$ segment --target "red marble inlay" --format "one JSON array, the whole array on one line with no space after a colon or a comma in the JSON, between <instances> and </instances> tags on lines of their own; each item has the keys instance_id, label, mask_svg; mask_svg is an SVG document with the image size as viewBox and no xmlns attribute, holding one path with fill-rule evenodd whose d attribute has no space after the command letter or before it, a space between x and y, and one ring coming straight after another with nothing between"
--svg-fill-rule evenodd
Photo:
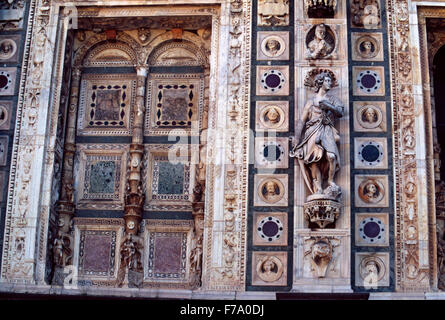
<instances>
[{"instance_id":1,"label":"red marble inlay","mask_svg":"<svg viewBox=\"0 0 445 320\"><path fill-rule=\"evenodd\" d=\"M179 273L181 264L181 247L182 241L181 237L173 236L158 236L155 240L154 251L155 249L154 260L154 273Z\"/></svg>"},{"instance_id":2,"label":"red marble inlay","mask_svg":"<svg viewBox=\"0 0 445 320\"><path fill-rule=\"evenodd\" d=\"M111 243L111 236L99 235L86 235L84 245L84 260L83 267L84 271L91 272L108 272L110 263Z\"/></svg>"}]
</instances>

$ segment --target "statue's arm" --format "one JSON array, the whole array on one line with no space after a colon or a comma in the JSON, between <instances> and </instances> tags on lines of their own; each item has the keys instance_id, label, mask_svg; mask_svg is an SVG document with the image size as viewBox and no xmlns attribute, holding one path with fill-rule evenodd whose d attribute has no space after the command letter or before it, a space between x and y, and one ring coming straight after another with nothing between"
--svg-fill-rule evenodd
<instances>
[{"instance_id":1,"label":"statue's arm","mask_svg":"<svg viewBox=\"0 0 445 320\"><path fill-rule=\"evenodd\" d=\"M344 116L344 105L338 100L336 98L334 103L328 100L324 100L320 102L320 106L321 104L324 108L325 109L331 111L335 114L336 117L340 118Z\"/></svg>"}]
</instances>

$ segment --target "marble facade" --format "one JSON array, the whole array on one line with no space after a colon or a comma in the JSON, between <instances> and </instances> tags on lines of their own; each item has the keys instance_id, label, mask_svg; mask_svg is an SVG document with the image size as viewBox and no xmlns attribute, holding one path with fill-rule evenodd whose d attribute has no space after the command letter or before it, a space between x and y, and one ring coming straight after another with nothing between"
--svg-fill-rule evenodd
<instances>
[{"instance_id":1,"label":"marble facade","mask_svg":"<svg viewBox=\"0 0 445 320\"><path fill-rule=\"evenodd\" d=\"M397 0L352 0L332 1L262 0L166 1L136 0L115 2L76 1L76 6L59 0L16 0L0 6L0 123L1 258L0 291L40 290L44 292L58 288L95 295L104 288L118 295L137 289L137 295L175 297L180 294L203 298L221 292L232 298L256 292L313 292L382 294L439 291L442 263L436 225L435 184L435 134L428 67L431 51L427 36L427 19L445 17L445 1ZM335 121L322 118L324 130L334 132L338 167L332 181L316 193L317 173L293 153L304 135L295 137L309 101L325 113L323 100L317 102L319 75L329 79L329 108L343 108ZM323 147L321 157L329 158ZM313 124L306 122L303 132Z\"/></svg>"}]
</instances>

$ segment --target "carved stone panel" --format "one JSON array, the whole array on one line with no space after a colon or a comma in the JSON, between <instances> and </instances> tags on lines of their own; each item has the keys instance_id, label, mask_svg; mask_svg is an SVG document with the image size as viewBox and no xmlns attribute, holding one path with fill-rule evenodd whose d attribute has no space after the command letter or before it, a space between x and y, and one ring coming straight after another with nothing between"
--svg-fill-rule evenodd
<instances>
[{"instance_id":1,"label":"carved stone panel","mask_svg":"<svg viewBox=\"0 0 445 320\"><path fill-rule=\"evenodd\" d=\"M305 285L312 287L316 285L322 286L327 285L330 287L333 283L349 283L350 271L349 249L348 245L350 237L347 231L335 229L326 229L322 231L312 231L307 229L297 231L296 238L296 244L297 242L294 271L295 272L294 287ZM313 279L317 279L316 283Z\"/></svg>"},{"instance_id":2,"label":"carved stone panel","mask_svg":"<svg viewBox=\"0 0 445 320\"><path fill-rule=\"evenodd\" d=\"M289 131L289 102L285 101L257 101L256 106L256 131L268 131L285 132Z\"/></svg>"},{"instance_id":3,"label":"carved stone panel","mask_svg":"<svg viewBox=\"0 0 445 320\"><path fill-rule=\"evenodd\" d=\"M87 74L83 78L81 85L79 106L78 125L78 135L130 135L132 129L134 116L132 110L136 97L136 80L135 75L128 74L124 75L91 75Z\"/></svg>"},{"instance_id":4,"label":"carved stone panel","mask_svg":"<svg viewBox=\"0 0 445 320\"><path fill-rule=\"evenodd\" d=\"M262 213L256 212L258 213L254 213L254 218L252 234L253 234L253 244L259 246L284 246L288 245L288 213L284 212L278 212Z\"/></svg>"},{"instance_id":5,"label":"carved stone panel","mask_svg":"<svg viewBox=\"0 0 445 320\"><path fill-rule=\"evenodd\" d=\"M262 96L272 95L275 96L284 96L289 94L289 66L257 66L257 95Z\"/></svg>"},{"instance_id":6,"label":"carved stone panel","mask_svg":"<svg viewBox=\"0 0 445 320\"><path fill-rule=\"evenodd\" d=\"M352 33L352 37L351 41L352 45L352 59L356 61L384 61L383 52L383 42L381 33Z\"/></svg>"},{"instance_id":7,"label":"carved stone panel","mask_svg":"<svg viewBox=\"0 0 445 320\"><path fill-rule=\"evenodd\" d=\"M389 222L387 213L355 213L355 244L358 246L389 246Z\"/></svg>"},{"instance_id":8,"label":"carved stone panel","mask_svg":"<svg viewBox=\"0 0 445 320\"><path fill-rule=\"evenodd\" d=\"M288 168L288 153L289 143L287 138L270 138L255 138L255 167L258 168L276 169L281 168Z\"/></svg>"},{"instance_id":9,"label":"carved stone panel","mask_svg":"<svg viewBox=\"0 0 445 320\"><path fill-rule=\"evenodd\" d=\"M14 63L18 62L18 58L20 39L21 37L17 35L12 35L10 36L0 36L0 63Z\"/></svg>"},{"instance_id":10,"label":"carved stone panel","mask_svg":"<svg viewBox=\"0 0 445 320\"><path fill-rule=\"evenodd\" d=\"M287 252L253 252L252 261L252 285L257 286L283 286L287 285Z\"/></svg>"},{"instance_id":11,"label":"carved stone panel","mask_svg":"<svg viewBox=\"0 0 445 320\"><path fill-rule=\"evenodd\" d=\"M17 70L16 68L0 68L0 96L7 96L14 95L15 91L16 76Z\"/></svg>"},{"instance_id":12,"label":"carved stone panel","mask_svg":"<svg viewBox=\"0 0 445 320\"><path fill-rule=\"evenodd\" d=\"M254 206L288 206L288 176L285 174L273 174L269 175L265 174L256 174L254 180Z\"/></svg>"},{"instance_id":13,"label":"carved stone panel","mask_svg":"<svg viewBox=\"0 0 445 320\"><path fill-rule=\"evenodd\" d=\"M353 86L353 94L357 96L383 96L385 93L385 78L384 67L370 67L353 67L353 76L352 80L354 85Z\"/></svg>"},{"instance_id":14,"label":"carved stone panel","mask_svg":"<svg viewBox=\"0 0 445 320\"><path fill-rule=\"evenodd\" d=\"M380 253L364 252L360 252L355 254L355 285L367 289L379 289L379 287L385 287L389 286L390 265L389 262L389 253Z\"/></svg>"},{"instance_id":15,"label":"carved stone panel","mask_svg":"<svg viewBox=\"0 0 445 320\"><path fill-rule=\"evenodd\" d=\"M197 134L202 125L202 117L204 105L204 77L200 74L153 74L148 82L147 107L145 118L145 135L167 135L173 130L177 130L183 135L190 132Z\"/></svg>"},{"instance_id":16,"label":"carved stone panel","mask_svg":"<svg viewBox=\"0 0 445 320\"><path fill-rule=\"evenodd\" d=\"M79 218L74 221L75 229L75 241L74 260L77 261L80 285L99 285L107 283L112 284L117 278L117 271L119 267L119 246L123 229L122 220L118 219L97 219Z\"/></svg>"},{"instance_id":17,"label":"carved stone panel","mask_svg":"<svg viewBox=\"0 0 445 320\"><path fill-rule=\"evenodd\" d=\"M272 32L268 31L258 32L257 48L257 60L289 60L289 32L280 32L276 31Z\"/></svg>"},{"instance_id":18,"label":"carved stone panel","mask_svg":"<svg viewBox=\"0 0 445 320\"><path fill-rule=\"evenodd\" d=\"M350 0L350 16L351 26L357 28L376 29L381 27L381 11L380 0Z\"/></svg>"},{"instance_id":19,"label":"carved stone panel","mask_svg":"<svg viewBox=\"0 0 445 320\"><path fill-rule=\"evenodd\" d=\"M11 120L12 106L12 102L10 101L0 101L0 130L9 130L10 128Z\"/></svg>"},{"instance_id":20,"label":"carved stone panel","mask_svg":"<svg viewBox=\"0 0 445 320\"><path fill-rule=\"evenodd\" d=\"M7 136L4 136L0 137L0 166L5 166L6 164L9 146L9 137Z\"/></svg>"},{"instance_id":21,"label":"carved stone panel","mask_svg":"<svg viewBox=\"0 0 445 320\"><path fill-rule=\"evenodd\" d=\"M354 130L358 132L385 132L387 127L386 120L386 102L382 101L354 101Z\"/></svg>"},{"instance_id":22,"label":"carved stone panel","mask_svg":"<svg viewBox=\"0 0 445 320\"><path fill-rule=\"evenodd\" d=\"M258 0L258 26L287 26L289 23L289 0Z\"/></svg>"},{"instance_id":23,"label":"carved stone panel","mask_svg":"<svg viewBox=\"0 0 445 320\"><path fill-rule=\"evenodd\" d=\"M388 152L387 147L387 138L365 138L354 138L354 144L355 156L354 158L355 168L360 169L386 169L388 166L388 161L387 156Z\"/></svg>"},{"instance_id":24,"label":"carved stone panel","mask_svg":"<svg viewBox=\"0 0 445 320\"><path fill-rule=\"evenodd\" d=\"M310 25L306 26L307 31L305 37L305 45L306 59L316 60L321 59L336 59L338 56L337 52L339 44L338 39L336 35L336 28L323 24L319 24L314 26Z\"/></svg>"},{"instance_id":25,"label":"carved stone panel","mask_svg":"<svg viewBox=\"0 0 445 320\"><path fill-rule=\"evenodd\" d=\"M382 175L356 175L355 178L355 205L358 207L387 207L389 202L388 189L388 176Z\"/></svg>"},{"instance_id":26,"label":"carved stone panel","mask_svg":"<svg viewBox=\"0 0 445 320\"><path fill-rule=\"evenodd\" d=\"M14 31L19 30L23 28L23 21L24 23L23 17L25 9L25 0L9 0L7 1L3 1L0 5L0 15L2 18L0 22L0 31Z\"/></svg>"}]
</instances>

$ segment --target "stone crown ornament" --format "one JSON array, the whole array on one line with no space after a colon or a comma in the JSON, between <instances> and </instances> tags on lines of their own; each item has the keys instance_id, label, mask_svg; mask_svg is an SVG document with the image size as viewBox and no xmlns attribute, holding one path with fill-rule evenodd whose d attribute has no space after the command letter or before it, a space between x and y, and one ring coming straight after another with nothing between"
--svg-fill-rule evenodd
<instances>
[{"instance_id":1,"label":"stone crown ornament","mask_svg":"<svg viewBox=\"0 0 445 320\"><path fill-rule=\"evenodd\" d=\"M335 0L306 0L306 4L307 12L309 18L333 18L335 14L337 5L337 1Z\"/></svg>"}]
</instances>

